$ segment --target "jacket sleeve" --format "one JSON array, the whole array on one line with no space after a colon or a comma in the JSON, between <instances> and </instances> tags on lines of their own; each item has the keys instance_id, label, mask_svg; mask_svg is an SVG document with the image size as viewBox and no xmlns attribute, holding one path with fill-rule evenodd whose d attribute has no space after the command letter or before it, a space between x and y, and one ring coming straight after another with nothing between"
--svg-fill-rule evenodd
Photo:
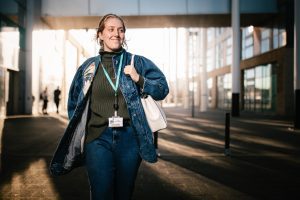
<instances>
[{"instance_id":1,"label":"jacket sleeve","mask_svg":"<svg viewBox=\"0 0 300 200\"><path fill-rule=\"evenodd\" d=\"M69 90L68 101L68 117L70 120L73 116L78 103L80 99L81 101L84 95L83 93L84 79L84 75L83 75L85 68L95 61L95 57L90 57L92 58L87 59L78 69L73 79Z\"/></svg>"},{"instance_id":2,"label":"jacket sleeve","mask_svg":"<svg viewBox=\"0 0 300 200\"><path fill-rule=\"evenodd\" d=\"M142 56L137 56L137 59L135 59L134 64L136 67L138 72L144 79L144 84L141 90L143 94L147 94L151 95L153 99L158 100L162 100L166 97L169 92L169 89L165 75L162 72L152 61Z\"/></svg>"}]
</instances>

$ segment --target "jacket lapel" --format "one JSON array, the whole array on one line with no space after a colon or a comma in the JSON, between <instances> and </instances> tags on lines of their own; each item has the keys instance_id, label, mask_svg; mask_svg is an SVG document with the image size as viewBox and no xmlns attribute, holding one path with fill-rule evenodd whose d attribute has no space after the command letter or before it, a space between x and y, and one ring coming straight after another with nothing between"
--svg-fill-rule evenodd
<instances>
[{"instance_id":1,"label":"jacket lapel","mask_svg":"<svg viewBox=\"0 0 300 200\"><path fill-rule=\"evenodd\" d=\"M98 65L99 65L100 59L99 61L100 56L97 56L94 62L93 62L84 70L83 77L84 82L83 87L83 92L84 96L86 95L90 87L92 82L95 75L96 70Z\"/></svg>"}]
</instances>

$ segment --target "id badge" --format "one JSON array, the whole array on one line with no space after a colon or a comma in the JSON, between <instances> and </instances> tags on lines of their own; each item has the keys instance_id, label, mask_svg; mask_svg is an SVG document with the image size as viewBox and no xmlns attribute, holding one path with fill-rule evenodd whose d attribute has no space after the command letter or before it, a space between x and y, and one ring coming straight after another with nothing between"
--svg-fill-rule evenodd
<instances>
[{"instance_id":1,"label":"id badge","mask_svg":"<svg viewBox=\"0 0 300 200\"><path fill-rule=\"evenodd\" d=\"M114 117L110 117L108 121L109 121L109 127L123 127L123 118L118 116L112 116Z\"/></svg>"}]
</instances>

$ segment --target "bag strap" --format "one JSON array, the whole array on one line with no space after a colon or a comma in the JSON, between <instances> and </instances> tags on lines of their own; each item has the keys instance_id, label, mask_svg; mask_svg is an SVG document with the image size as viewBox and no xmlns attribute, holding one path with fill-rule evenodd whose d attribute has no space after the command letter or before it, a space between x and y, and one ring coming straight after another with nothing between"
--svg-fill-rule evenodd
<instances>
[{"instance_id":1,"label":"bag strap","mask_svg":"<svg viewBox=\"0 0 300 200\"><path fill-rule=\"evenodd\" d=\"M136 67L134 65L134 59L135 55L133 53L131 57L131 61L130 65L134 67ZM143 88L141 88L141 93L143 94L145 82L144 83ZM146 97L148 95L141 95ZM143 80L146 81L146 79ZM136 69L137 68L135 68L135 69Z\"/></svg>"},{"instance_id":2,"label":"bag strap","mask_svg":"<svg viewBox=\"0 0 300 200\"><path fill-rule=\"evenodd\" d=\"M134 66L134 59L135 55L133 53L131 59L131 64L129 65Z\"/></svg>"}]
</instances>

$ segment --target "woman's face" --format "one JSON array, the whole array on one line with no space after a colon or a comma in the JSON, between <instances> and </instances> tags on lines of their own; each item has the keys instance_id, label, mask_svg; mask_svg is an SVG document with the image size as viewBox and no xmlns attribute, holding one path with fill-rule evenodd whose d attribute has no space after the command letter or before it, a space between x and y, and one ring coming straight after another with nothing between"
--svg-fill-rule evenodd
<instances>
[{"instance_id":1,"label":"woman's face","mask_svg":"<svg viewBox=\"0 0 300 200\"><path fill-rule=\"evenodd\" d=\"M103 41L103 45L104 51L112 52L120 50L120 48L121 48L125 38L125 30L124 30L122 22L117 18L108 18L105 23L105 27L103 31L99 33L99 39Z\"/></svg>"}]
</instances>

